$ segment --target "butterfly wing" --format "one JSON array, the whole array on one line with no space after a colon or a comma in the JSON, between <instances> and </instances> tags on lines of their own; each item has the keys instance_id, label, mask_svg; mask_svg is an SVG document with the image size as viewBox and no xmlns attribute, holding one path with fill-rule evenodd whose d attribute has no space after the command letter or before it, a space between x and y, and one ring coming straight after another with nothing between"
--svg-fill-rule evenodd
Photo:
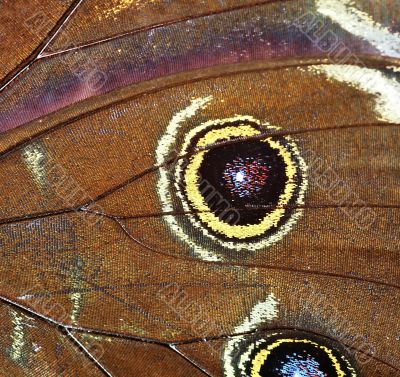
<instances>
[{"instance_id":1,"label":"butterfly wing","mask_svg":"<svg viewBox=\"0 0 400 377\"><path fill-rule=\"evenodd\" d=\"M398 176L399 163L397 98L400 92L397 63L395 6L381 2L388 15L370 10L370 2L360 1L354 6L324 2L229 2L181 7L182 3L126 2L79 4L27 73L6 84L2 94L0 172L7 180L0 186L2 200L0 234L2 257L0 290L6 310L29 315L54 335L45 344L64 344L74 372L78 357L89 358L93 363L81 372L90 376L94 365L108 374L239 376L266 372L268 351L282 344L297 345L312 358L317 347L346 375L391 376L397 373L399 262L394 245L398 244ZM33 347L23 348L18 339L30 336L30 330L12 321L4 341L14 345L30 361ZM4 366L33 374L6 352ZM322 22L329 32L324 40L314 27ZM39 365L52 358L52 353L34 358ZM222 218L221 213L239 217L236 223ZM364 14L372 14L380 25L365 20ZM343 24L332 10L349 17ZM198 188L218 188L211 196ZM343 45L352 52L343 61ZM291 354L283 347L283 364ZM378 37L370 37L371 27Z\"/></svg>"}]
</instances>

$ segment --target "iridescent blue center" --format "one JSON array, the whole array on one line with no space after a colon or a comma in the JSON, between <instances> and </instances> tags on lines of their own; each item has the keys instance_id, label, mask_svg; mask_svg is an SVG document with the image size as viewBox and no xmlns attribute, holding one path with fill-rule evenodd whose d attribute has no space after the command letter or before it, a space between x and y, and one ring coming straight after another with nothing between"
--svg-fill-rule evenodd
<instances>
[{"instance_id":1,"label":"iridescent blue center","mask_svg":"<svg viewBox=\"0 0 400 377\"><path fill-rule=\"evenodd\" d=\"M284 377L327 377L327 374L321 371L321 367L319 363L310 354L305 357L296 353L291 354L293 355L287 355L285 360L281 362L281 366L275 369L279 376Z\"/></svg>"},{"instance_id":2,"label":"iridescent blue center","mask_svg":"<svg viewBox=\"0 0 400 377\"><path fill-rule=\"evenodd\" d=\"M231 193L241 198L248 198L253 197L262 191L269 176L268 172L271 167L267 165L265 160L260 157L247 157L245 158L239 157L234 160L226 164L222 177L226 187Z\"/></svg>"}]
</instances>

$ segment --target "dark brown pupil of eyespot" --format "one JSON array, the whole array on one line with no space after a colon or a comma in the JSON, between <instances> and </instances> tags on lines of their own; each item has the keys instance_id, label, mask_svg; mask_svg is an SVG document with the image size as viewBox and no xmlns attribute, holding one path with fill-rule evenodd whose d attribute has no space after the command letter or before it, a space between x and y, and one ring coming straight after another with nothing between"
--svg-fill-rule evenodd
<instances>
[{"instance_id":1,"label":"dark brown pupil of eyespot","mask_svg":"<svg viewBox=\"0 0 400 377\"><path fill-rule=\"evenodd\" d=\"M212 149L206 154L199 170L199 177L198 185L205 200L211 211L218 215L225 210L227 205L240 210L240 218L236 220L235 225L246 225L257 224L278 202L280 196L284 190L287 178L285 172L285 164L278 152L263 141L247 141L239 143L234 143ZM229 223L229 219L221 218L225 222Z\"/></svg>"}]
</instances>

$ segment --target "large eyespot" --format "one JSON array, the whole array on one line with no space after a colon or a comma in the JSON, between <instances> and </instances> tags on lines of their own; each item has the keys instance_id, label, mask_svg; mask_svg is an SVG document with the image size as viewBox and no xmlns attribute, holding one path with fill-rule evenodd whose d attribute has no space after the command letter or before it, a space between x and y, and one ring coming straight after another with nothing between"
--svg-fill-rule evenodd
<instances>
[{"instance_id":1,"label":"large eyespot","mask_svg":"<svg viewBox=\"0 0 400 377\"><path fill-rule=\"evenodd\" d=\"M302 213L301 206L304 202L304 196L307 185L307 168L294 141L288 136L278 136L279 128L260 121L250 116L236 116L232 118L210 120L192 127L184 133L170 127L159 143L158 153L162 152L163 159L159 159L160 163L174 152L182 156L172 168L161 167L158 189L163 208L167 212L185 213L187 215L167 219L173 233L191 245L195 251L205 259L214 260L220 258L217 254L223 254L232 250L256 250L270 245L281 239L291 228ZM183 114L179 113L179 121L183 121ZM207 104L208 98L200 106Z\"/></svg>"},{"instance_id":2,"label":"large eyespot","mask_svg":"<svg viewBox=\"0 0 400 377\"><path fill-rule=\"evenodd\" d=\"M342 347L334 342L307 333L291 331L285 331L266 335L257 335L250 338L241 337L239 341L233 344L235 348L228 369L230 377L335 377L359 377L352 359Z\"/></svg>"},{"instance_id":3,"label":"large eyespot","mask_svg":"<svg viewBox=\"0 0 400 377\"><path fill-rule=\"evenodd\" d=\"M258 123L241 118L234 120L211 121L199 127L196 134L191 134L183 152L190 155L194 150L214 146L210 149L193 154L184 168L178 167L176 178L183 188L183 200L185 208L192 210L203 225L212 233L224 239L236 241L274 234L293 212L285 206L296 203L301 186L302 177L297 149L289 138L269 138L237 142L238 138L258 137L268 130L272 132L277 130L269 126L263 127ZM221 146L217 144L227 142Z\"/></svg>"}]
</instances>

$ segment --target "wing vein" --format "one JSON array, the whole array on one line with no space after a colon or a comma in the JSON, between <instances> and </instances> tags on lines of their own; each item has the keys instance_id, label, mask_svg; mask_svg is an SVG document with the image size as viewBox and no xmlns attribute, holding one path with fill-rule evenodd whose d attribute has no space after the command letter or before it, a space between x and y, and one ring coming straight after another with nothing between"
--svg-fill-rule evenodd
<instances>
[{"instance_id":1,"label":"wing vein","mask_svg":"<svg viewBox=\"0 0 400 377\"><path fill-rule=\"evenodd\" d=\"M67 21L77 9L84 0L75 0L71 5L64 13L63 15L48 34L47 36L31 54L30 56L21 63L9 74L4 78L0 84L0 93L22 74L29 69L32 64L35 63L43 52L60 31L64 25Z\"/></svg>"}]
</instances>

